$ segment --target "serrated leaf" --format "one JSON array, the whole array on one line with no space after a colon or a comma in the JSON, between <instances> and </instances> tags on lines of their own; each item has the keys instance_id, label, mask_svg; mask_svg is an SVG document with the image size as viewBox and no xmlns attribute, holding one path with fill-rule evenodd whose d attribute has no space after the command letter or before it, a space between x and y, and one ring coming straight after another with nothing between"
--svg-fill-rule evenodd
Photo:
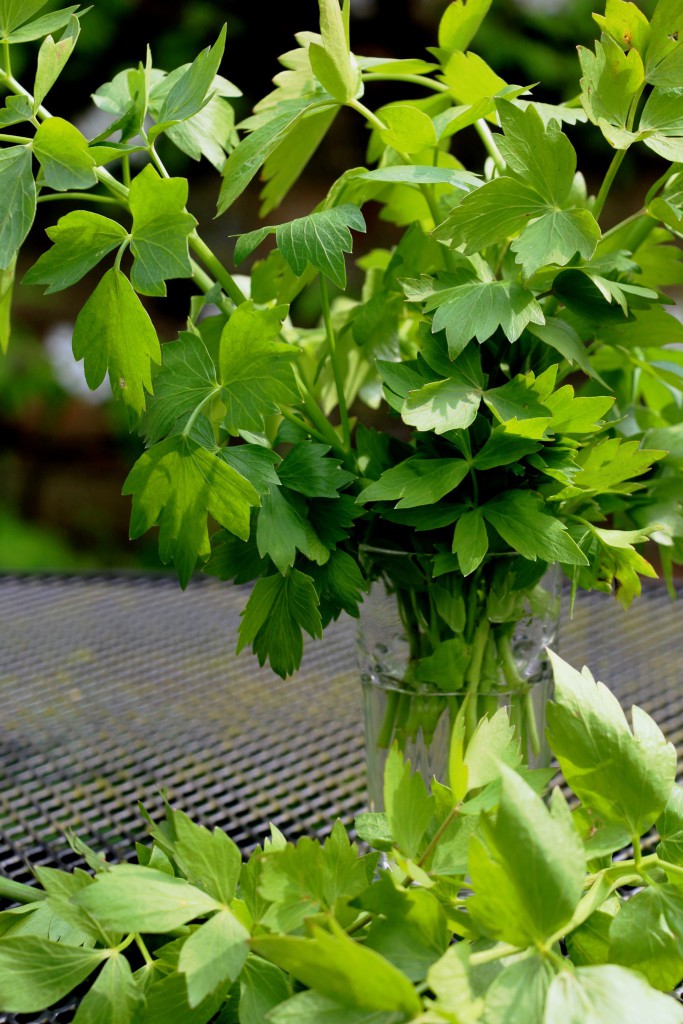
<instances>
[{"instance_id":1,"label":"serrated leaf","mask_svg":"<svg viewBox=\"0 0 683 1024\"><path fill-rule=\"evenodd\" d=\"M478 789L499 778L501 763L515 770L523 761L515 728L511 725L506 708L500 708L490 717L484 717L479 722L467 745L464 757L464 761L468 769L468 789Z\"/></svg>"},{"instance_id":2,"label":"serrated leaf","mask_svg":"<svg viewBox=\"0 0 683 1024\"><path fill-rule=\"evenodd\" d=\"M401 408L401 416L404 422L422 431L432 430L437 434L443 434L454 429L467 429L475 420L481 403L482 391L481 383L466 374L459 374L455 363L452 374L448 379L430 382L414 390L410 390L404 403Z\"/></svg>"},{"instance_id":3,"label":"serrated leaf","mask_svg":"<svg viewBox=\"0 0 683 1024\"><path fill-rule=\"evenodd\" d=\"M239 849L226 833L216 826L212 831L195 823L181 811L175 810L170 812L174 836L171 852L174 860L189 882L223 904L231 903L235 895L240 874L242 859Z\"/></svg>"},{"instance_id":4,"label":"serrated leaf","mask_svg":"<svg viewBox=\"0 0 683 1024\"><path fill-rule=\"evenodd\" d=\"M46 294L57 292L77 282L109 253L119 246L128 237L125 229L115 221L99 214L77 210L60 218L56 225L47 229L47 233L54 245L42 255L24 276L23 284L46 285Z\"/></svg>"},{"instance_id":5,"label":"serrated leaf","mask_svg":"<svg viewBox=\"0 0 683 1024\"><path fill-rule=\"evenodd\" d=\"M666 160L677 161L683 160L683 116L680 109L680 95L678 90L665 90L655 87L650 94L643 109L639 124L639 130L642 134L645 145Z\"/></svg>"},{"instance_id":6,"label":"serrated leaf","mask_svg":"<svg viewBox=\"0 0 683 1024\"><path fill-rule=\"evenodd\" d=\"M114 954L107 961L95 982L81 1000L74 1019L74 1024L136 1024L144 1004L144 995L135 982L128 960L123 955Z\"/></svg>"},{"instance_id":7,"label":"serrated leaf","mask_svg":"<svg viewBox=\"0 0 683 1024\"><path fill-rule=\"evenodd\" d=\"M129 203L133 218L131 248L134 258L131 274L131 282L137 291L146 295L166 295L165 281L174 278L192 277L192 269L189 257L188 238L198 222L185 210L188 194L188 183L186 178L161 178L150 164L130 184Z\"/></svg>"},{"instance_id":8,"label":"serrated leaf","mask_svg":"<svg viewBox=\"0 0 683 1024\"><path fill-rule=\"evenodd\" d=\"M186 978L189 1005L195 1007L227 981L234 982L238 977L247 958L249 933L229 909L217 913L186 939L182 946L177 968Z\"/></svg>"},{"instance_id":9,"label":"serrated leaf","mask_svg":"<svg viewBox=\"0 0 683 1024\"><path fill-rule=\"evenodd\" d=\"M506 82L490 68L483 59L471 51L466 53L457 51L452 53L443 68L443 75L452 95L458 103L472 105L485 98L495 97L501 90L506 88Z\"/></svg>"},{"instance_id":10,"label":"serrated leaf","mask_svg":"<svg viewBox=\"0 0 683 1024\"><path fill-rule=\"evenodd\" d=\"M10 937L0 939L0 1006L8 1012L29 1013L42 1010L60 1000L88 976L109 954L109 950L85 949L33 936Z\"/></svg>"},{"instance_id":11,"label":"serrated leaf","mask_svg":"<svg viewBox=\"0 0 683 1024\"><path fill-rule=\"evenodd\" d=\"M279 487L271 485L262 498L257 521L256 538L258 549L262 558L269 557L283 575L294 565L297 553L300 550L308 559L322 565L329 559L329 550L321 541L307 517L296 506L292 495L286 496Z\"/></svg>"},{"instance_id":12,"label":"serrated leaf","mask_svg":"<svg viewBox=\"0 0 683 1024\"><path fill-rule=\"evenodd\" d=\"M595 53L583 47L578 48L579 57L583 76L581 80L582 93L581 102L590 120L600 128L610 144L620 149L627 148L635 138L630 129L629 116L633 100L644 81L643 61L637 50L633 49L624 54L624 47L609 36L603 36L602 41L595 44Z\"/></svg>"},{"instance_id":13,"label":"serrated leaf","mask_svg":"<svg viewBox=\"0 0 683 1024\"><path fill-rule=\"evenodd\" d=\"M56 191L65 191L73 189L89 189L96 183L95 160L89 151L87 141L77 128L60 117L52 117L41 123L36 132L33 143L33 152L41 165L45 184Z\"/></svg>"},{"instance_id":14,"label":"serrated leaf","mask_svg":"<svg viewBox=\"0 0 683 1024\"><path fill-rule=\"evenodd\" d=\"M683 975L683 891L674 885L663 885L635 893L622 907L612 922L609 932L609 961L637 971L645 976L652 986L663 991L669 991L676 987Z\"/></svg>"},{"instance_id":15,"label":"serrated leaf","mask_svg":"<svg viewBox=\"0 0 683 1024\"><path fill-rule=\"evenodd\" d=\"M201 405L219 391L215 366L202 339L190 332L182 332L177 341L166 343L161 349L162 367L154 379L154 396L149 400L142 426L148 443L153 444L168 434L177 421Z\"/></svg>"},{"instance_id":16,"label":"serrated leaf","mask_svg":"<svg viewBox=\"0 0 683 1024\"><path fill-rule=\"evenodd\" d=\"M36 189L32 171L31 150L29 146L17 145L0 149L0 269L7 269L13 261L17 251L25 239L33 223L36 209Z\"/></svg>"},{"instance_id":17,"label":"serrated leaf","mask_svg":"<svg viewBox=\"0 0 683 1024\"><path fill-rule=\"evenodd\" d=\"M466 256L478 252L491 245L514 236L528 224L530 219L541 216L547 211L547 204L534 188L511 177L502 176L484 184L465 196L433 233L438 240L451 242L453 247L461 247Z\"/></svg>"},{"instance_id":18,"label":"serrated leaf","mask_svg":"<svg viewBox=\"0 0 683 1024\"><path fill-rule=\"evenodd\" d=\"M521 235L511 243L510 249L516 253L517 261L522 266L524 277L529 278L542 267L550 265L564 266L570 262L577 253L587 262L593 257L601 237L601 231L592 213L587 210L559 210L545 214L524 229Z\"/></svg>"},{"instance_id":19,"label":"serrated leaf","mask_svg":"<svg viewBox=\"0 0 683 1024\"><path fill-rule=\"evenodd\" d=\"M571 920L582 893L585 870L585 860L582 844L572 825L569 812L559 790L555 791L551 811L524 781L508 767L501 766L502 783L500 804L496 820L483 819L482 838L476 836L471 840L469 863L474 892L469 904L473 917L486 936L524 947L535 942L543 942ZM528 885L530 863L534 865L534 885Z\"/></svg>"},{"instance_id":20,"label":"serrated leaf","mask_svg":"<svg viewBox=\"0 0 683 1024\"><path fill-rule=\"evenodd\" d=\"M588 376L600 379L592 365L583 342L575 329L569 324L557 318L548 317L543 325L530 324L528 328L529 332L557 351L570 363L575 364Z\"/></svg>"},{"instance_id":21,"label":"serrated leaf","mask_svg":"<svg viewBox=\"0 0 683 1024\"><path fill-rule=\"evenodd\" d=\"M664 456L664 452L641 449L639 441L624 441L620 438L607 438L579 451L576 458L577 472L572 475L572 483L554 496L556 500L561 500L579 495L594 495L612 493L629 495L643 486L635 479L648 471L654 463Z\"/></svg>"},{"instance_id":22,"label":"serrated leaf","mask_svg":"<svg viewBox=\"0 0 683 1024\"><path fill-rule=\"evenodd\" d=\"M426 312L435 311L431 331L445 330L449 353L452 359L461 353L472 338L483 344L500 326L510 342L516 341L529 323L544 323L545 319L542 308L532 293L515 282L507 281L481 282L477 281L444 290L427 301L425 308Z\"/></svg>"},{"instance_id":23,"label":"serrated leaf","mask_svg":"<svg viewBox=\"0 0 683 1024\"><path fill-rule=\"evenodd\" d=\"M269 157L273 155L279 146L308 110L314 107L306 97L277 106L272 118L257 128L234 149L227 161L223 170L223 181L218 201L218 215L224 213L242 193Z\"/></svg>"},{"instance_id":24,"label":"serrated leaf","mask_svg":"<svg viewBox=\"0 0 683 1024\"><path fill-rule=\"evenodd\" d=\"M160 525L159 546L161 560L166 563L173 558L182 587L186 586L198 558L207 559L211 552L206 518L209 512L223 527L245 540L249 535L251 507L259 504L259 495L251 484L222 460L189 437L174 435L152 447L140 457L126 478L122 493L133 496L130 537L134 539L156 524Z\"/></svg>"},{"instance_id":25,"label":"serrated leaf","mask_svg":"<svg viewBox=\"0 0 683 1024\"><path fill-rule=\"evenodd\" d=\"M554 976L553 968L547 960L537 956L531 956L509 966L496 975L485 996L485 1016L486 1024L512 1024L516 1020L523 1020L529 1024L540 1024L544 1019L544 1012L547 993Z\"/></svg>"},{"instance_id":26,"label":"serrated leaf","mask_svg":"<svg viewBox=\"0 0 683 1024\"><path fill-rule=\"evenodd\" d=\"M617 700L605 686L576 671L551 652L551 657L555 678L555 703L548 706L548 728L551 745L569 785L584 804L594 810L605 823L624 827L634 836L643 834L657 819L664 809L675 780L676 756L673 746L667 743L653 720L638 708L633 708L633 733L629 728L626 718Z\"/></svg>"},{"instance_id":27,"label":"serrated leaf","mask_svg":"<svg viewBox=\"0 0 683 1024\"><path fill-rule=\"evenodd\" d=\"M658 820L656 825L660 840L657 851L659 857L677 865L683 866L683 788L679 785L675 785L672 789L666 806L662 815Z\"/></svg>"},{"instance_id":28,"label":"serrated leaf","mask_svg":"<svg viewBox=\"0 0 683 1024\"><path fill-rule=\"evenodd\" d=\"M295 671L299 666L303 650L302 629L315 637L322 636L322 626L318 609L318 599L312 578L296 570L290 570L286 576L277 574L258 580L243 611L239 631L238 652L250 643L261 665L268 659L273 670L283 678Z\"/></svg>"},{"instance_id":29,"label":"serrated leaf","mask_svg":"<svg viewBox=\"0 0 683 1024\"><path fill-rule=\"evenodd\" d=\"M79 313L75 324L72 345L75 359L84 359L85 376L89 387L94 390L102 383L108 370L112 387L137 415L143 412L145 405L145 390L152 391L150 362L160 362L161 355L158 339L153 324L126 277L116 267L107 271Z\"/></svg>"},{"instance_id":30,"label":"serrated leaf","mask_svg":"<svg viewBox=\"0 0 683 1024\"><path fill-rule=\"evenodd\" d=\"M295 445L284 459L279 468L278 475L283 485L310 498L337 498L339 490L354 479L352 474L341 469L340 460L328 457L329 446L307 441Z\"/></svg>"},{"instance_id":31,"label":"serrated leaf","mask_svg":"<svg viewBox=\"0 0 683 1024\"><path fill-rule=\"evenodd\" d=\"M385 767L383 793L385 809L390 830L397 848L408 857L412 859L417 855L426 830L434 814L434 797L428 794L424 780L418 772L412 772L410 761L405 761L397 744L393 744L388 754Z\"/></svg>"},{"instance_id":32,"label":"serrated leaf","mask_svg":"<svg viewBox=\"0 0 683 1024\"><path fill-rule=\"evenodd\" d=\"M541 498L526 490L505 492L480 507L485 518L508 544L525 558L534 561L539 558L550 563L560 562L565 564L582 565L587 563L586 558L570 536L565 525L546 511Z\"/></svg>"},{"instance_id":33,"label":"serrated leaf","mask_svg":"<svg viewBox=\"0 0 683 1024\"><path fill-rule=\"evenodd\" d=\"M650 24L650 33L646 56L646 62L648 78L663 60L672 58L676 52L680 50L683 39L683 5L680 0L659 0L656 6Z\"/></svg>"},{"instance_id":34,"label":"serrated leaf","mask_svg":"<svg viewBox=\"0 0 683 1024\"><path fill-rule=\"evenodd\" d=\"M80 31L80 23L78 17L72 15L69 19L67 27L57 43L51 35L47 35L40 47L38 54L34 88L33 112L35 113L63 70L76 44Z\"/></svg>"},{"instance_id":35,"label":"serrated leaf","mask_svg":"<svg viewBox=\"0 0 683 1024\"><path fill-rule=\"evenodd\" d=\"M546 126L532 105L523 110L508 101L498 100L497 107L504 133L498 144L509 171L514 172L524 182L536 190L540 196L555 207L562 207L566 201L573 183L576 166L576 154L571 143L556 121L552 120Z\"/></svg>"},{"instance_id":36,"label":"serrated leaf","mask_svg":"<svg viewBox=\"0 0 683 1024\"><path fill-rule=\"evenodd\" d=\"M469 471L468 463L461 459L426 459L415 456L385 471L378 480L364 489L358 497L358 503L364 504L370 501L398 501L397 508L409 508L436 503L458 486L467 475Z\"/></svg>"},{"instance_id":37,"label":"serrated leaf","mask_svg":"<svg viewBox=\"0 0 683 1024\"><path fill-rule=\"evenodd\" d=\"M278 339L282 322L288 307L280 306L265 310L257 310L249 300L236 309L223 329L220 342L220 370L222 385L222 397L226 407L226 426L230 432L236 434L240 430L262 431L264 424L263 417L268 414L278 412L281 406L296 402L299 396L292 364L299 354L299 349Z\"/></svg>"},{"instance_id":38,"label":"serrated leaf","mask_svg":"<svg viewBox=\"0 0 683 1024\"><path fill-rule=\"evenodd\" d=\"M30 120L32 116L32 106L26 97L10 95L6 97L5 104L0 110L0 126L5 127Z\"/></svg>"},{"instance_id":39,"label":"serrated leaf","mask_svg":"<svg viewBox=\"0 0 683 1024\"><path fill-rule=\"evenodd\" d=\"M641 55L645 53L649 40L650 31L648 19L635 3L624 0L607 0L604 16L597 14L593 14L593 18L603 31L619 44L624 49L636 49Z\"/></svg>"},{"instance_id":40,"label":"serrated leaf","mask_svg":"<svg viewBox=\"0 0 683 1024\"><path fill-rule=\"evenodd\" d=\"M363 233L366 228L364 218L358 207L348 204L326 210L277 226L275 230L277 247L296 276L301 276L310 264L342 289L346 286L346 273L344 253L351 253L353 243L349 228Z\"/></svg>"},{"instance_id":41,"label":"serrated leaf","mask_svg":"<svg viewBox=\"0 0 683 1024\"><path fill-rule=\"evenodd\" d=\"M488 470L515 463L525 456L534 453L540 449L541 445L536 441L529 438L508 433L505 426L499 426L494 428L486 442L473 459L473 467L479 470Z\"/></svg>"}]
</instances>

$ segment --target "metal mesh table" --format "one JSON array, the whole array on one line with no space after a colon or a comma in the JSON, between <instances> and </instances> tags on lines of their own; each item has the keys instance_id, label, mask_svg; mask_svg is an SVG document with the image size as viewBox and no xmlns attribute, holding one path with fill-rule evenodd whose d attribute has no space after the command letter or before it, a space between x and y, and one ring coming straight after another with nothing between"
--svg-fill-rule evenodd
<instances>
[{"instance_id":1,"label":"metal mesh table","mask_svg":"<svg viewBox=\"0 0 683 1024\"><path fill-rule=\"evenodd\" d=\"M67 868L78 861L61 834L68 826L111 859L124 859L145 834L137 800L158 815L163 796L206 826L220 825L247 851L263 838L271 820L290 837L323 832L336 815L350 825L364 800L361 711L353 649L353 622L347 619L327 630L323 641L308 644L300 674L285 682L257 665L250 652L234 657L237 627L246 590L199 578L183 594L174 580L161 577L46 577L0 577L0 872L23 882L31 879L28 863ZM683 604L672 603L662 588L651 588L627 613L604 595L580 595L572 622L565 622L559 652L578 667L585 663L628 705L636 702L650 712L683 754L683 661L681 644ZM0 1024L12 1021L65 1024L73 1017L73 1004L45 1015L0 1016Z\"/></svg>"}]
</instances>

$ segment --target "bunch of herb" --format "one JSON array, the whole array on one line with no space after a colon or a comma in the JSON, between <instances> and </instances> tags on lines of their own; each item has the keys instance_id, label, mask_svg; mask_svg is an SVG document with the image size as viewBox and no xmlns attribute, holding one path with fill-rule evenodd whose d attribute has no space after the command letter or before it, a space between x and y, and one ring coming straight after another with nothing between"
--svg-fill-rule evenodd
<instances>
[{"instance_id":1,"label":"bunch of herb","mask_svg":"<svg viewBox=\"0 0 683 1024\"><path fill-rule=\"evenodd\" d=\"M561 789L555 788L548 806L539 794L553 771L531 772L522 765L519 745L503 710L484 720L466 745L463 720L453 734L449 784L435 784L432 794L393 747L385 775L386 813L361 815L356 824L358 835L391 859L392 869L376 872L379 852L360 854L339 821L324 842L305 838L292 845L277 831L245 861L226 833L194 824L184 813L168 808L164 822L149 825L153 844L137 846L137 863L112 864L72 836L73 848L86 859L91 871L34 868L40 888L0 879L0 893L22 904L0 913L0 1009L23 1013L39 1011L84 984L75 1024L207 1024L404 1024L564 1024L568 1021L681 1024L683 1005L665 993L683 978L683 790L675 783L676 753L647 714L634 707L632 732L617 699L603 686L555 657L556 699L549 712L551 745L579 805L571 811ZM640 837L655 825L660 837L655 852L643 853ZM630 843L633 857L613 860L613 852Z\"/></svg>"},{"instance_id":2,"label":"bunch of herb","mask_svg":"<svg viewBox=\"0 0 683 1024\"><path fill-rule=\"evenodd\" d=\"M641 552L647 539L658 543L667 578L683 555L681 503L681 323L666 311L665 287L683 282L679 237L683 224L683 116L683 26L678 2L660 0L651 22L631 2L608 0L594 51L582 49L580 95L566 106L538 103L527 85L508 84L469 47L490 6L490 0L455 0L446 8L429 58L390 60L354 55L349 42L349 1L320 0L320 33L300 32L271 91L236 129L230 100L239 91L220 74L226 32L190 64L165 73L147 59L99 88L93 100L112 122L93 140L44 105L78 40L81 17L75 7L40 16L41 1L0 0L1 87L8 96L0 112L0 340L6 346L15 260L41 202L61 201L74 207L47 230L51 244L23 279L58 292L99 266L102 276L76 319L72 347L91 388L108 379L147 446L125 480L124 493L132 496L131 537L158 526L161 558L175 563L183 587L199 562L222 580L256 581L245 607L238 643L285 677L300 665L304 632L316 637L343 611L355 617L370 579L385 578L395 591L414 643L412 676L432 684L475 691L484 682L525 686L510 644L517 624L543 592L536 589L547 565L560 564L577 587L610 591L626 606L655 571ZM162 158L167 147L210 162L222 176L217 213L228 214L260 171L264 217L282 203L343 108L369 129L366 167L348 168L309 215L259 227L236 240L235 264L259 250L248 280L237 279L206 245L187 206L189 181L169 176ZM634 215L603 232L601 213L627 150L642 144L663 158L662 175ZM144 302L185 277L197 286L184 332L161 346ZM596 198L588 195L568 133L587 120L615 153ZM361 287L348 286L345 256L366 226L363 207L396 227L395 245L367 248L356 262L365 276ZM488 153L485 165L466 168L452 153L453 138L477 133ZM42 38L30 90L12 74L11 52ZM403 586L377 548L416 553L419 577ZM296 326L296 299L317 288L323 316L315 329ZM396 101L371 110L374 83L396 83Z\"/></svg>"}]
</instances>

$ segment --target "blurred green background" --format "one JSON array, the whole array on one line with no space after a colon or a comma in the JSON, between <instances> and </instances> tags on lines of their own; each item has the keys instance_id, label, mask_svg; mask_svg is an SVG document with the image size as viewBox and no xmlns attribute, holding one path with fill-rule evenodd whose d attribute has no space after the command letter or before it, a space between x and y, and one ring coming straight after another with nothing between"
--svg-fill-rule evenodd
<instances>
[{"instance_id":1,"label":"blurred green background","mask_svg":"<svg viewBox=\"0 0 683 1024\"><path fill-rule=\"evenodd\" d=\"M69 349L74 318L98 278L90 276L69 291L43 298L40 288L16 287L13 316L14 332L8 353L0 364L0 571L160 568L154 535L131 544L128 540L129 499L120 496L121 485L142 445L136 435L129 435L125 413L109 399L106 388L90 395ZM169 70L188 61L215 38L224 20L228 23L228 43L223 73L245 92L236 105L239 120L269 88L270 79L278 71L277 56L292 47L294 32L317 27L317 0L293 0L277 9L239 0L176 2L165 0L94 0L75 52L49 98L49 109L73 120L91 137L99 130L90 94L117 72L144 59L146 42L151 44L155 65ZM589 45L598 33L590 12L605 8L588 0L493 0L492 12L477 38L475 49L509 82L526 85L540 82L536 97L554 101L571 98L578 92L577 44ZM351 0L353 49L372 56L424 57L424 47L436 44L436 29L447 0ZM209 164L194 165L171 148L163 154L173 172L191 175L191 207L208 242L230 266L231 235L257 224L258 184L251 188L232 215L213 221L219 179ZM311 209L341 169L363 162L366 133L355 115L340 116L330 139L275 219L285 220ZM658 175L657 165L642 146L638 160L622 171L612 204L613 217L638 208L644 186ZM577 126L570 131L590 187L598 185L611 154L594 127ZM169 299L149 303L162 340L171 340L184 322L190 290L186 282L178 282ZM44 229L66 210L45 203L22 256L18 280L44 247ZM14 74L31 87L36 48L28 45L13 55ZM400 93L396 87L375 85L368 101L372 106L415 93ZM458 155L475 168L483 158L473 134ZM650 15L655 0L642 0L640 7Z\"/></svg>"}]
</instances>

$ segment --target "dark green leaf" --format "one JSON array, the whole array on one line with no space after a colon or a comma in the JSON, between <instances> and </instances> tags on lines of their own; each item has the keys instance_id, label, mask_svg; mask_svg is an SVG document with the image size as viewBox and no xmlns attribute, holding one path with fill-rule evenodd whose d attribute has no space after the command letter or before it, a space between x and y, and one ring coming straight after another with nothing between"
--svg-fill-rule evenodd
<instances>
[{"instance_id":1,"label":"dark green leaf","mask_svg":"<svg viewBox=\"0 0 683 1024\"><path fill-rule=\"evenodd\" d=\"M302 629L315 637L322 636L322 627L318 610L318 599L312 579L297 570L290 570L284 577L279 574L258 580L245 607L239 631L238 652L250 643L262 666L268 658L274 671L285 678L299 667L303 650Z\"/></svg>"},{"instance_id":2,"label":"dark green leaf","mask_svg":"<svg viewBox=\"0 0 683 1024\"><path fill-rule=\"evenodd\" d=\"M329 559L329 551L319 538L305 514L296 503L296 498L290 493L286 494L277 486L270 485L267 492L263 495L257 522L256 539L259 552L263 558L269 556L283 575L294 564L297 551L301 551L308 559L322 565Z\"/></svg>"},{"instance_id":3,"label":"dark green leaf","mask_svg":"<svg viewBox=\"0 0 683 1024\"><path fill-rule=\"evenodd\" d=\"M147 295L166 295L165 281L173 278L192 277L192 269L189 258L188 237L198 222L185 210L188 194L188 181L183 178L161 178L151 165L147 165L131 184L129 198L130 208L133 215L131 250L135 258L131 271L131 282L138 292Z\"/></svg>"},{"instance_id":4,"label":"dark green leaf","mask_svg":"<svg viewBox=\"0 0 683 1024\"><path fill-rule=\"evenodd\" d=\"M340 468L341 464L338 459L328 457L329 446L306 441L295 445L287 455L278 470L278 475L283 485L304 495L313 498L337 498L339 490L347 485L353 478L352 474Z\"/></svg>"},{"instance_id":5,"label":"dark green leaf","mask_svg":"<svg viewBox=\"0 0 683 1024\"><path fill-rule=\"evenodd\" d=\"M532 294L515 282L505 281L476 281L440 292L427 302L425 308L427 312L435 310L432 329L434 333L444 328L447 337L449 354L453 359L460 354L473 337L483 344L500 326L510 342L516 341L529 323L543 324L545 320L541 306Z\"/></svg>"},{"instance_id":6,"label":"dark green leaf","mask_svg":"<svg viewBox=\"0 0 683 1024\"><path fill-rule=\"evenodd\" d=\"M538 557L545 562L578 565L586 564L587 560L569 534L564 524L546 511L542 500L529 490L506 491L482 506L481 511L485 518L508 544L525 558L535 561Z\"/></svg>"},{"instance_id":7,"label":"dark green leaf","mask_svg":"<svg viewBox=\"0 0 683 1024\"><path fill-rule=\"evenodd\" d=\"M461 459L424 459L414 457L384 472L379 480L366 487L359 496L358 502L400 500L396 507L400 509L436 503L458 486L469 472L468 463Z\"/></svg>"},{"instance_id":8,"label":"dark green leaf","mask_svg":"<svg viewBox=\"0 0 683 1024\"><path fill-rule=\"evenodd\" d=\"M207 559L211 551L207 526L207 513L211 514L221 525L243 539L249 537L251 507L259 504L259 496L251 484L222 460L187 436L175 435L155 445L140 457L124 482L123 494L134 495L131 522L131 537L136 538L154 525L159 524L159 548L162 561L174 560L182 587L186 586L198 558Z\"/></svg>"},{"instance_id":9,"label":"dark green leaf","mask_svg":"<svg viewBox=\"0 0 683 1024\"><path fill-rule=\"evenodd\" d=\"M453 544L453 552L457 554L459 567L463 576L468 576L478 568L488 551L489 543L486 525L480 509L473 509L460 516L456 523Z\"/></svg>"},{"instance_id":10,"label":"dark green leaf","mask_svg":"<svg viewBox=\"0 0 683 1024\"><path fill-rule=\"evenodd\" d=\"M161 350L162 368L154 379L154 396L149 400L142 426L148 443L152 444L160 440L170 432L176 422L197 408L219 391L214 364L201 338L191 332L182 332L177 341L164 344Z\"/></svg>"}]
</instances>

